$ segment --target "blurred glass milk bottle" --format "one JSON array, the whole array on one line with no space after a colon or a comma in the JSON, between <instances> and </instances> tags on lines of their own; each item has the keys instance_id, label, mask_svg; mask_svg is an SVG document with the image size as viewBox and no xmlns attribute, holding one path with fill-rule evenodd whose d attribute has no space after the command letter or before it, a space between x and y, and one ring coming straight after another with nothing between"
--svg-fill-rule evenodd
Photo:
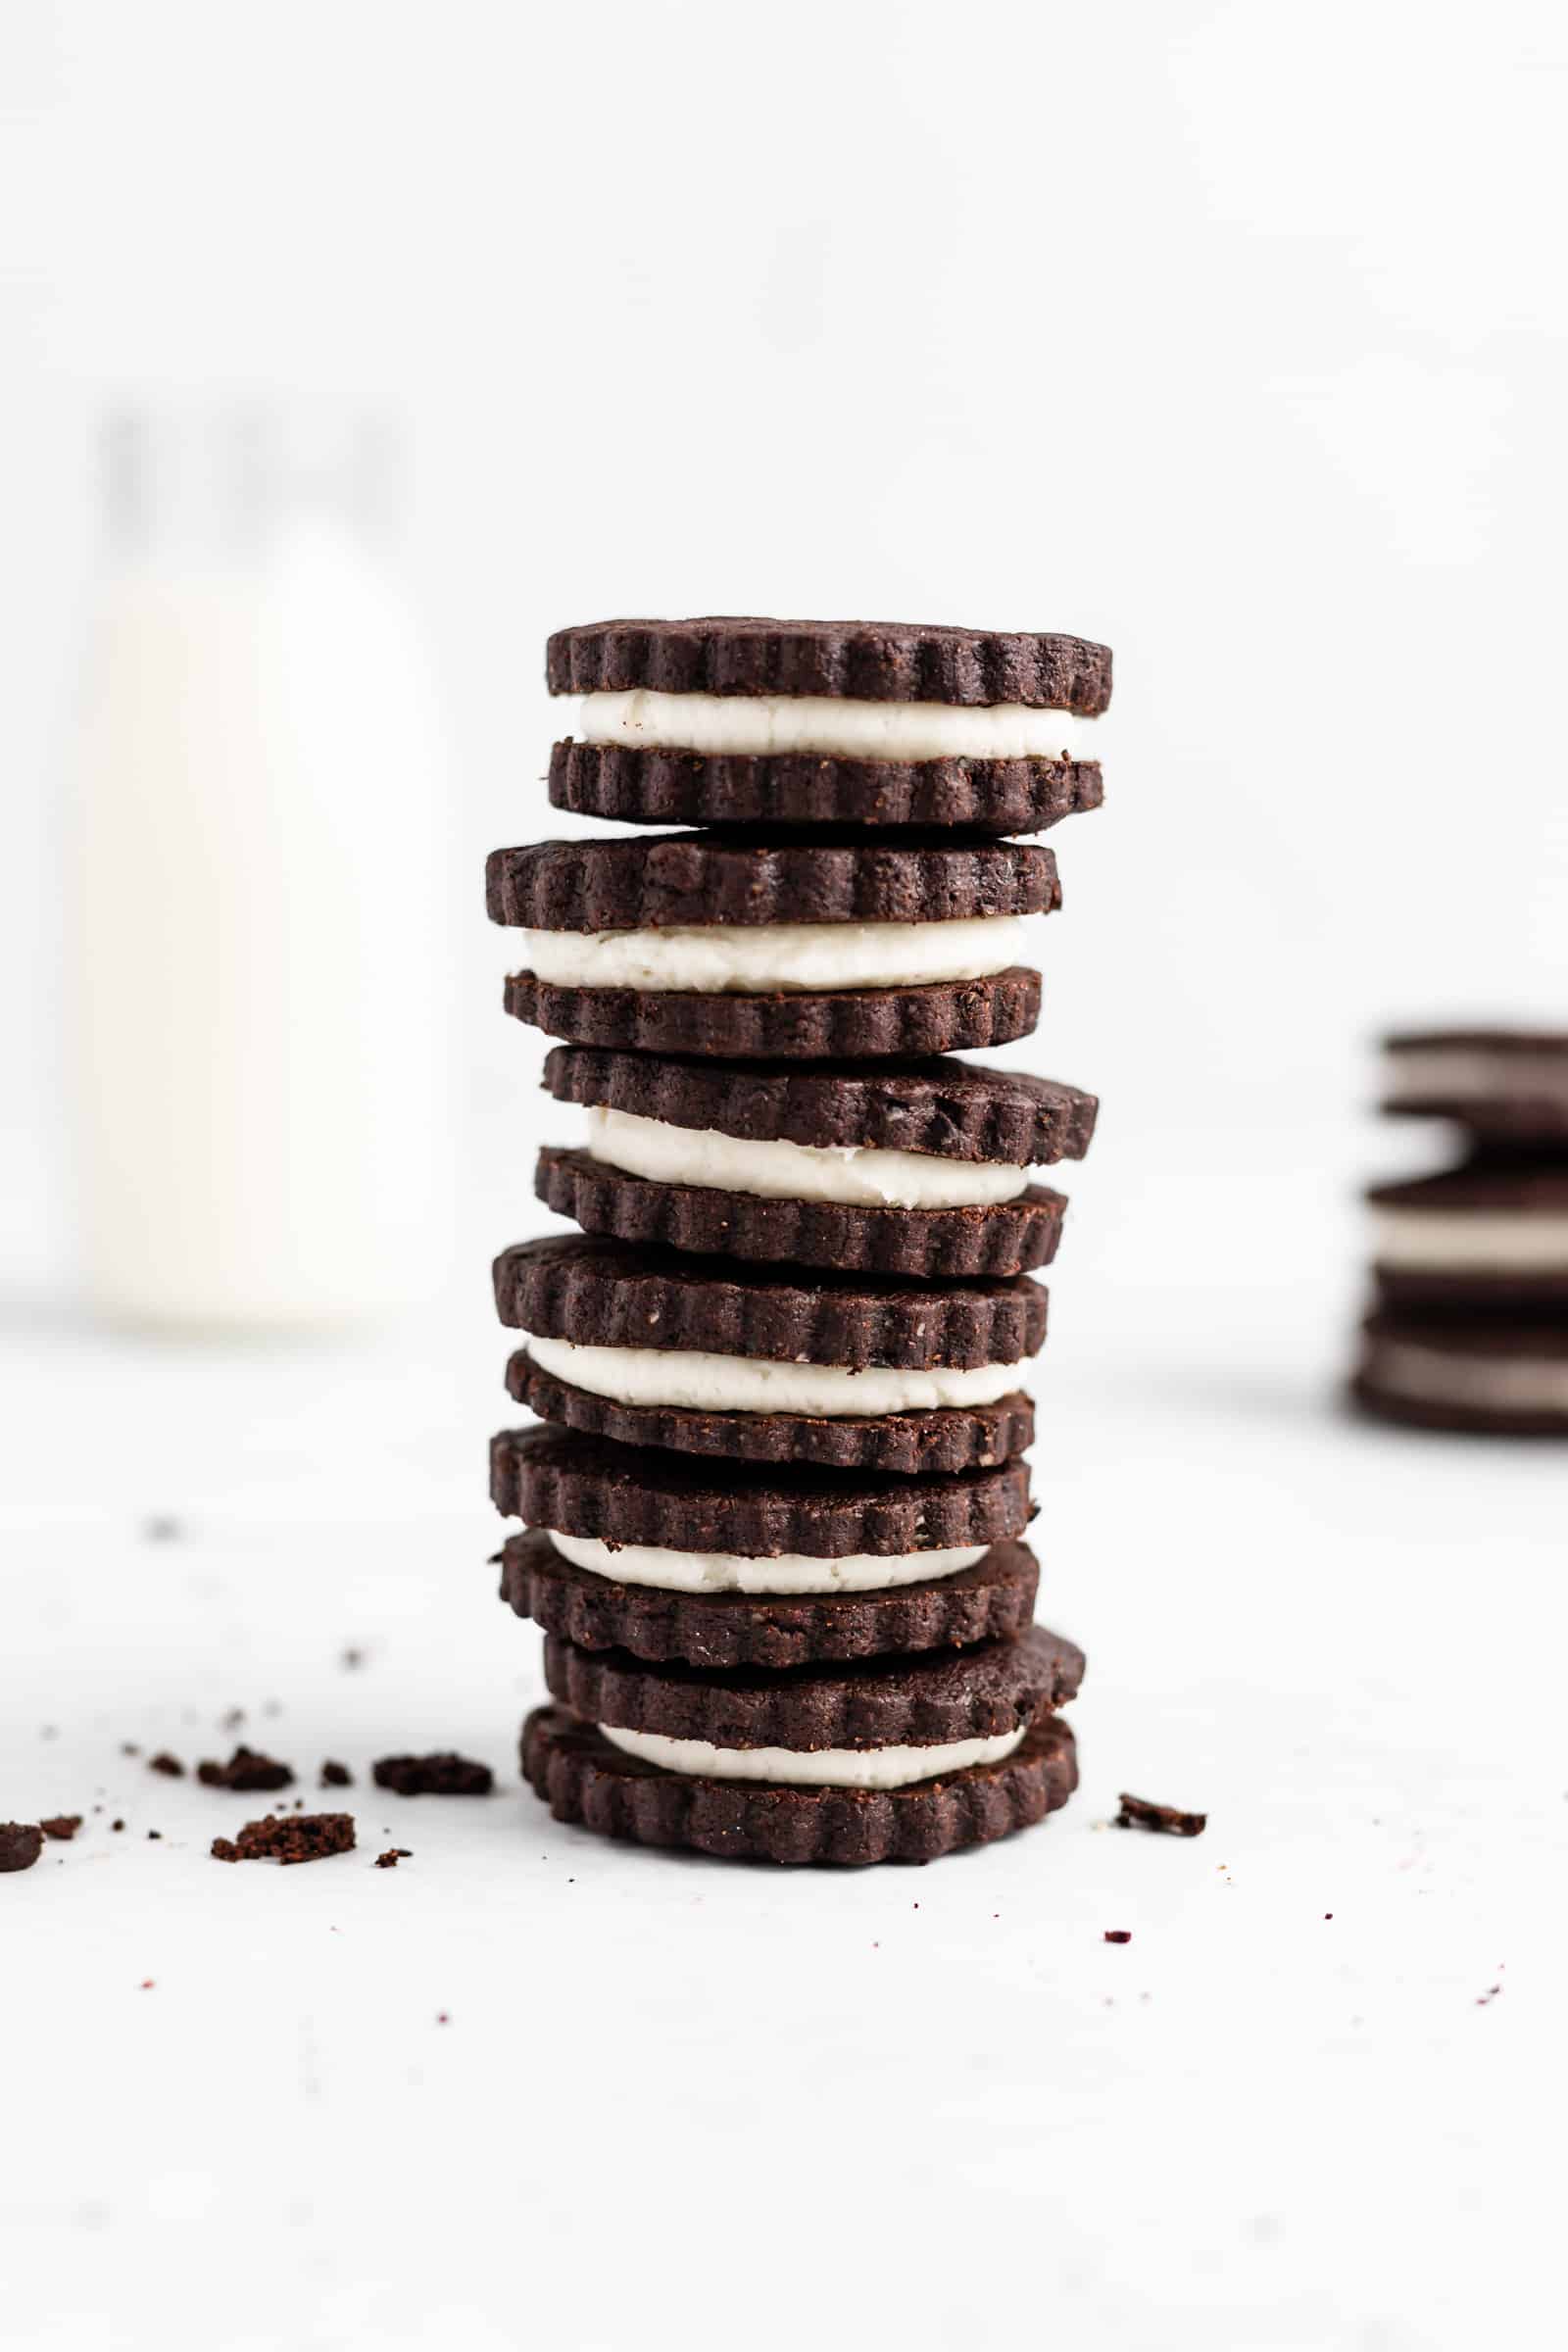
<instances>
[{"instance_id":1,"label":"blurred glass milk bottle","mask_svg":"<svg viewBox=\"0 0 1568 2352\"><path fill-rule=\"evenodd\" d=\"M239 1329L334 1324L412 1305L438 1294L451 1255L450 806L435 702L416 630L375 545L389 501L392 450L384 434L362 424L323 452L265 414L187 420L127 415L105 433L105 488L111 554L90 649L69 858L68 945L86 1282L95 1305L137 1323Z\"/></svg>"}]
</instances>

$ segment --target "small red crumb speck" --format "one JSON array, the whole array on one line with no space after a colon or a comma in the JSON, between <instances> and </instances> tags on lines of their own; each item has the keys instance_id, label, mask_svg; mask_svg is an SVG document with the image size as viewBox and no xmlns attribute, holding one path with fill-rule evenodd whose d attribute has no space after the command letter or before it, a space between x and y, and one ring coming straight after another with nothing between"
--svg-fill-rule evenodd
<instances>
[{"instance_id":1,"label":"small red crumb speck","mask_svg":"<svg viewBox=\"0 0 1568 2352\"><path fill-rule=\"evenodd\" d=\"M148 1979L141 1981L139 1989L150 1989L155 1987L155 1980Z\"/></svg>"},{"instance_id":2,"label":"small red crumb speck","mask_svg":"<svg viewBox=\"0 0 1568 2352\"><path fill-rule=\"evenodd\" d=\"M1132 1939L1132 1931L1120 1930L1108 1930L1103 1932L1103 1940L1108 1943L1117 1944L1128 1944Z\"/></svg>"},{"instance_id":3,"label":"small red crumb speck","mask_svg":"<svg viewBox=\"0 0 1568 2352\"><path fill-rule=\"evenodd\" d=\"M450 2022L450 2016L448 2012L443 2011L437 2013L436 2023L444 2025Z\"/></svg>"},{"instance_id":4,"label":"small red crumb speck","mask_svg":"<svg viewBox=\"0 0 1568 2352\"><path fill-rule=\"evenodd\" d=\"M1335 1915L1331 1912L1323 1914L1325 1921L1331 1921Z\"/></svg>"}]
</instances>

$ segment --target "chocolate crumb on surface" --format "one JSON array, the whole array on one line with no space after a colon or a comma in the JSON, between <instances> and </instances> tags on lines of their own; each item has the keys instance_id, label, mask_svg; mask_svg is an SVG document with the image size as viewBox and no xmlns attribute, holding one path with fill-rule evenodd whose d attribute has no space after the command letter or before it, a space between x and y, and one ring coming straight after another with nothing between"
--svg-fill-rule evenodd
<instances>
[{"instance_id":1,"label":"chocolate crumb on surface","mask_svg":"<svg viewBox=\"0 0 1568 2352\"><path fill-rule=\"evenodd\" d=\"M308 1862L353 1849L356 1842L354 1817L343 1813L318 1813L282 1817L271 1815L244 1824L236 1839L215 1838L211 1848L212 1856L222 1861L275 1860L284 1866Z\"/></svg>"},{"instance_id":2,"label":"chocolate crumb on surface","mask_svg":"<svg viewBox=\"0 0 1568 2352\"><path fill-rule=\"evenodd\" d=\"M31 1867L38 1860L44 1842L44 1831L37 1825L13 1823L0 1823L0 1873L20 1872Z\"/></svg>"},{"instance_id":3,"label":"chocolate crumb on surface","mask_svg":"<svg viewBox=\"0 0 1568 2352\"><path fill-rule=\"evenodd\" d=\"M348 1787L353 1785L352 1775L348 1767L340 1761L329 1759L322 1762L319 1777L320 1787Z\"/></svg>"},{"instance_id":4,"label":"chocolate crumb on surface","mask_svg":"<svg viewBox=\"0 0 1568 2352\"><path fill-rule=\"evenodd\" d=\"M122 1833L125 1827L124 1818L117 1818L111 1822L111 1830L116 1833Z\"/></svg>"},{"instance_id":5,"label":"chocolate crumb on surface","mask_svg":"<svg viewBox=\"0 0 1568 2352\"><path fill-rule=\"evenodd\" d=\"M1108 1930L1103 1932L1103 1939L1106 1943L1115 1944L1128 1944L1132 1939L1132 1935L1130 1931L1122 1930Z\"/></svg>"},{"instance_id":6,"label":"chocolate crumb on surface","mask_svg":"<svg viewBox=\"0 0 1568 2352\"><path fill-rule=\"evenodd\" d=\"M151 1841L161 1841L164 1834L155 1829L149 1829L146 1834L147 1839Z\"/></svg>"},{"instance_id":7,"label":"chocolate crumb on surface","mask_svg":"<svg viewBox=\"0 0 1568 2352\"><path fill-rule=\"evenodd\" d=\"M1207 1813L1186 1811L1122 1792L1119 1797L1119 1810L1114 1824L1119 1828L1140 1828L1153 1833L1191 1838L1203 1833L1207 1823Z\"/></svg>"},{"instance_id":8,"label":"chocolate crumb on surface","mask_svg":"<svg viewBox=\"0 0 1568 2352\"><path fill-rule=\"evenodd\" d=\"M390 1847L376 1857L374 1865L377 1869L387 1869L396 1868L402 1858L412 1858L412 1849Z\"/></svg>"},{"instance_id":9,"label":"chocolate crumb on surface","mask_svg":"<svg viewBox=\"0 0 1568 2352\"><path fill-rule=\"evenodd\" d=\"M447 1750L420 1755L388 1756L375 1761L372 1768L375 1785L404 1796L426 1794L449 1795L489 1795L493 1787L492 1768Z\"/></svg>"},{"instance_id":10,"label":"chocolate crumb on surface","mask_svg":"<svg viewBox=\"0 0 1568 2352\"><path fill-rule=\"evenodd\" d=\"M167 1750L161 1750L148 1760L147 1770L166 1777L184 1777L186 1769L182 1761Z\"/></svg>"},{"instance_id":11,"label":"chocolate crumb on surface","mask_svg":"<svg viewBox=\"0 0 1568 2352\"><path fill-rule=\"evenodd\" d=\"M197 1777L202 1785L245 1792L277 1790L292 1785L295 1777L291 1767L240 1743L226 1764L205 1759L198 1766Z\"/></svg>"},{"instance_id":12,"label":"chocolate crumb on surface","mask_svg":"<svg viewBox=\"0 0 1568 2352\"><path fill-rule=\"evenodd\" d=\"M74 1838L82 1822L82 1815L44 1818L39 1825L45 1838L55 1840L68 1841Z\"/></svg>"}]
</instances>

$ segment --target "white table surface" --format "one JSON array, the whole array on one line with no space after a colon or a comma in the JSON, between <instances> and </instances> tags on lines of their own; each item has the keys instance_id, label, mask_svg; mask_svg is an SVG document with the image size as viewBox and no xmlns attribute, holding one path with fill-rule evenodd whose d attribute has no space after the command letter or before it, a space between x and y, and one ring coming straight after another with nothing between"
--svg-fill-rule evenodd
<instances>
[{"instance_id":1,"label":"white table surface","mask_svg":"<svg viewBox=\"0 0 1568 2352\"><path fill-rule=\"evenodd\" d=\"M1164 1300L1099 1282L1091 1315L1064 1317L1040 1377L1043 1613L1088 1646L1079 1798L1043 1830L930 1869L790 1875L620 1849L556 1824L514 1778L516 1723L537 1688L534 1636L492 1597L481 1452L497 1411L495 1334L473 1326L323 1356L137 1346L45 1319L15 1322L0 1352L0 1402L12 1440L0 1664L0 1817L85 1810L81 1836L0 1886L0 2331L30 2347L603 2346L1219 2347L1421 2347L1547 2340L1554 2306L1564 1828L1561 1453L1383 1434L1343 1420L1328 1397L1339 1328L1307 1291L1202 1294L1197 1276ZM211 1836L266 1805L152 1777L120 1744L216 1755L235 1704L252 1738L305 1769L337 1754L356 1772L357 1852L301 1870L216 1866ZM496 1764L502 1791L487 1802L397 1801L364 1786L374 1754L450 1743ZM1209 1833L1186 1843L1107 1828L1119 1788L1210 1810ZM370 1866L390 1842L414 1849L395 1873Z\"/></svg>"}]
</instances>

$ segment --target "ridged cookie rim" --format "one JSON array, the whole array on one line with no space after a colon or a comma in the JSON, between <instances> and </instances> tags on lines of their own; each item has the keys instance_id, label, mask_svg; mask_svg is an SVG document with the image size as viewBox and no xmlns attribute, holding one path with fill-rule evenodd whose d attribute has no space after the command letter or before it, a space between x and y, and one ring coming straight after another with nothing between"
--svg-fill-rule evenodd
<instances>
[{"instance_id":1,"label":"ridged cookie rim","mask_svg":"<svg viewBox=\"0 0 1568 2352\"><path fill-rule=\"evenodd\" d=\"M618 1651L586 1650L547 1633L544 1642L544 1675L552 1698L597 1726L740 1749L778 1747L800 1754L839 1748L861 1754L896 1745L928 1745L999 1738L1071 1702L1080 1688L1086 1661L1077 1644L1035 1623L1018 1637L966 1648L822 1662L779 1672L748 1668L719 1673L674 1661L652 1664Z\"/></svg>"},{"instance_id":2,"label":"ridged cookie rim","mask_svg":"<svg viewBox=\"0 0 1568 2352\"><path fill-rule=\"evenodd\" d=\"M907 1278L868 1277L831 1268L805 1280L786 1266L753 1267L652 1250L605 1237L578 1234L538 1237L507 1247L494 1259L491 1284L501 1324L571 1345L702 1352L849 1370L964 1368L1023 1362L1039 1352L1048 1335L1049 1293L1030 1277L979 1278L935 1289Z\"/></svg>"},{"instance_id":3,"label":"ridged cookie rim","mask_svg":"<svg viewBox=\"0 0 1568 2352\"><path fill-rule=\"evenodd\" d=\"M1011 1200L978 1206L920 1210L776 1200L711 1188L671 1185L629 1175L578 1150L542 1146L535 1171L535 1195L557 1213L572 1218L584 1231L640 1244L657 1244L700 1255L947 1279L1035 1272L1054 1262L1068 1200L1048 1187L1030 1186Z\"/></svg>"},{"instance_id":4,"label":"ridged cookie rim","mask_svg":"<svg viewBox=\"0 0 1568 2352\"><path fill-rule=\"evenodd\" d=\"M502 1004L509 1015L570 1042L606 1049L729 1059L866 1059L990 1049L1030 1036L1038 1026L1044 991L1040 972L1016 964L980 979L923 984L918 987L741 995L582 988L541 981L531 970L507 976Z\"/></svg>"},{"instance_id":5,"label":"ridged cookie rim","mask_svg":"<svg viewBox=\"0 0 1568 2352\"><path fill-rule=\"evenodd\" d=\"M889 1067L791 1066L656 1055L564 1043L549 1049L540 1083L557 1100L751 1141L779 1141L820 1149L882 1149L975 1164L1047 1165L1083 1158L1091 1146L1099 1113L1099 1098L1065 1082L943 1056Z\"/></svg>"},{"instance_id":6,"label":"ridged cookie rim","mask_svg":"<svg viewBox=\"0 0 1568 2352\"><path fill-rule=\"evenodd\" d=\"M1112 649L1068 633L986 631L950 624L789 619L748 615L704 615L677 619L624 617L571 625L551 633L546 650L546 680L552 696L634 690L720 695L779 695L969 706L1015 704L1099 716L1110 703L1113 678Z\"/></svg>"},{"instance_id":7,"label":"ridged cookie rim","mask_svg":"<svg viewBox=\"0 0 1568 2352\"><path fill-rule=\"evenodd\" d=\"M672 1775L633 1758L557 1706L535 1708L524 1722L520 1743L523 1778L559 1820L655 1849L682 1848L714 1858L801 1866L865 1866L894 1861L922 1863L1033 1827L1067 1802L1078 1784L1076 1744L1069 1727L1055 1715L1044 1716L1010 1757L953 1776L892 1791L768 1788Z\"/></svg>"},{"instance_id":8,"label":"ridged cookie rim","mask_svg":"<svg viewBox=\"0 0 1568 2352\"><path fill-rule=\"evenodd\" d=\"M543 1370L524 1349L508 1361L507 1390L519 1404L549 1423L616 1443L743 1462L785 1464L794 1461L819 1468L875 1471L917 1477L990 1467L1024 1452L1035 1440L1035 1413L1030 1397L1017 1390L987 1405L920 1409L876 1416L811 1416L782 1412L710 1412L662 1405L628 1405L568 1383Z\"/></svg>"},{"instance_id":9,"label":"ridged cookie rim","mask_svg":"<svg viewBox=\"0 0 1568 2352\"><path fill-rule=\"evenodd\" d=\"M1062 897L1054 852L1044 845L986 836L845 840L807 832L766 840L715 831L556 840L493 850L486 862L486 912L499 925L572 934L666 928L853 923L918 923L1054 912Z\"/></svg>"},{"instance_id":10,"label":"ridged cookie rim","mask_svg":"<svg viewBox=\"0 0 1568 2352\"><path fill-rule=\"evenodd\" d=\"M813 754L707 754L678 749L583 742L568 736L552 746L547 791L553 807L605 821L676 826L862 826L903 830L951 829L1004 836L1031 835L1103 805L1103 782L1099 760L1019 759L858 760Z\"/></svg>"},{"instance_id":11,"label":"ridged cookie rim","mask_svg":"<svg viewBox=\"0 0 1568 2352\"><path fill-rule=\"evenodd\" d=\"M501 1515L607 1543L762 1556L796 1553L827 1559L860 1553L886 1555L1001 1542L1022 1536L1032 1516L1027 1463L1018 1458L985 1468L916 1479L881 1472L819 1471L792 1481L786 1471L731 1461L720 1480L704 1457L633 1448L548 1425L498 1431L491 1441L491 1497Z\"/></svg>"},{"instance_id":12,"label":"ridged cookie rim","mask_svg":"<svg viewBox=\"0 0 1568 2352\"><path fill-rule=\"evenodd\" d=\"M952 1576L871 1592L795 1594L682 1592L619 1582L565 1560L541 1529L509 1536L499 1556L501 1598L516 1613L582 1649L617 1648L654 1665L679 1660L715 1670L749 1667L774 1670L893 1653L922 1651L1013 1638L1032 1622L1040 1570L1032 1549L1014 1539L990 1547L982 1561Z\"/></svg>"}]
</instances>

